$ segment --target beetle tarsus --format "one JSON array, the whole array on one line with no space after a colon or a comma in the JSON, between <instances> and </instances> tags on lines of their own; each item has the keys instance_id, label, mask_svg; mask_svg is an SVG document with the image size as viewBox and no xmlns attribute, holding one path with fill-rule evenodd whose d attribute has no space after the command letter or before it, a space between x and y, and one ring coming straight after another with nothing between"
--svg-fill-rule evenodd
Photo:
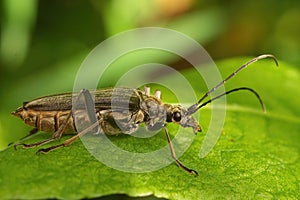
<instances>
[{"instance_id":1,"label":"beetle tarsus","mask_svg":"<svg viewBox=\"0 0 300 200\"><path fill-rule=\"evenodd\" d=\"M53 141L55 139L53 138L48 138L42 141L30 144L20 143L15 144L14 147L16 150L17 146L22 146L24 148L31 148L43 145Z\"/></svg>"},{"instance_id":2,"label":"beetle tarsus","mask_svg":"<svg viewBox=\"0 0 300 200\"><path fill-rule=\"evenodd\" d=\"M198 176L199 175L197 171L192 169L188 168L185 166L178 160L174 157L172 156L175 160L177 165L184 170L189 173L195 176Z\"/></svg>"},{"instance_id":3,"label":"beetle tarsus","mask_svg":"<svg viewBox=\"0 0 300 200\"><path fill-rule=\"evenodd\" d=\"M18 144L14 144L14 149L17 150L17 147L20 146L21 146L26 149L28 148L32 148L38 146L36 143L31 144L19 143Z\"/></svg>"},{"instance_id":4,"label":"beetle tarsus","mask_svg":"<svg viewBox=\"0 0 300 200\"><path fill-rule=\"evenodd\" d=\"M195 177L199 175L197 171L190 169L189 168L189 173L195 176Z\"/></svg>"},{"instance_id":5,"label":"beetle tarsus","mask_svg":"<svg viewBox=\"0 0 300 200\"><path fill-rule=\"evenodd\" d=\"M37 151L36 154L45 154L53 150L56 150L57 149L65 146L63 142L62 144L55 145L48 148L42 148Z\"/></svg>"}]
</instances>

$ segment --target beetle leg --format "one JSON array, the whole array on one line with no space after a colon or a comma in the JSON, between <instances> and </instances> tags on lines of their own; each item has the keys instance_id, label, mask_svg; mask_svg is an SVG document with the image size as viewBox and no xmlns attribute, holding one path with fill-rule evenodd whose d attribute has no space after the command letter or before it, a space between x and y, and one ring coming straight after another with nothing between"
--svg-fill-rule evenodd
<instances>
[{"instance_id":1,"label":"beetle leg","mask_svg":"<svg viewBox=\"0 0 300 200\"><path fill-rule=\"evenodd\" d=\"M18 146L22 146L24 148L31 148L43 145L53 141L55 139L51 138L48 138L42 141L30 144L20 143L14 144L14 145L15 150Z\"/></svg>"},{"instance_id":2,"label":"beetle leg","mask_svg":"<svg viewBox=\"0 0 300 200\"><path fill-rule=\"evenodd\" d=\"M55 150L59 148L71 145L72 143L82 136L99 126L99 122L98 121L96 122L89 127L72 137L64 141L63 143L46 148L39 149L37 152L38 153L47 153L51 151Z\"/></svg>"},{"instance_id":3,"label":"beetle leg","mask_svg":"<svg viewBox=\"0 0 300 200\"><path fill-rule=\"evenodd\" d=\"M36 153L46 153L54 150L59 148L67 146L71 144L81 136L91 131L96 132L94 131L99 132L99 123L96 117L96 114L94 108L94 103L91 95L89 91L85 89L83 89L78 96L75 103L79 102L80 97L83 95L85 103L85 108L87 112L89 119L92 124L92 125L86 128L74 136L64 141L63 143L46 148L39 149ZM53 138L60 138L65 129L67 125L67 123L66 123L60 127L58 131L53 134ZM66 122L69 120L72 114L71 110L70 113L67 118ZM75 104L75 106L74 110L76 110L78 105L79 104Z\"/></svg>"},{"instance_id":4,"label":"beetle leg","mask_svg":"<svg viewBox=\"0 0 300 200\"><path fill-rule=\"evenodd\" d=\"M63 131L65 130L67 123L63 124L58 130L59 131L54 132L51 138L48 138L44 140L34 143L30 144L20 143L15 144L14 147L16 150L17 146L22 146L24 148L31 148L40 146L51 142L55 140L56 139L61 137ZM37 132L30 134L29 132L29 135L25 136L25 138L26 138L31 135L36 133ZM68 120L71 118L69 117L66 119ZM33 130L35 130L34 128Z\"/></svg>"},{"instance_id":5,"label":"beetle leg","mask_svg":"<svg viewBox=\"0 0 300 200\"><path fill-rule=\"evenodd\" d=\"M68 122L70 119L72 115L72 111L71 110L67 116L65 123L60 126L57 131L54 132L52 136L53 139L60 139L68 124Z\"/></svg>"},{"instance_id":6,"label":"beetle leg","mask_svg":"<svg viewBox=\"0 0 300 200\"><path fill-rule=\"evenodd\" d=\"M62 133L65 128L67 123L66 123L60 127L63 127L59 129L59 130L55 132L51 138L48 138L39 142L34 143L30 144L20 143L15 144L14 147L16 150L17 146L22 146L24 148L31 148L40 146L51 142L55 140L56 139L61 137ZM28 136L30 136L31 135L28 135L24 137L26 138Z\"/></svg>"},{"instance_id":7,"label":"beetle leg","mask_svg":"<svg viewBox=\"0 0 300 200\"><path fill-rule=\"evenodd\" d=\"M46 148L39 149L36 153L47 153L51 151L55 150L59 148L71 145L72 143L82 136L91 131L94 131L95 129L99 129L99 123L101 126L100 130L104 129L108 133L112 135L115 134L120 133L121 131L125 133L125 134L129 134L133 132L137 129L137 124L134 123L129 120L134 120L132 119L128 119L128 114L124 114L116 112L114 112L114 114L110 111L111 112L102 113L102 118L98 121L94 122L92 125L80 132L74 136L64 141L63 143ZM113 121L115 120L119 121L119 123L114 125ZM103 116L105 119L107 120L103 120ZM121 126L123 127L118 127Z\"/></svg>"},{"instance_id":8,"label":"beetle leg","mask_svg":"<svg viewBox=\"0 0 300 200\"><path fill-rule=\"evenodd\" d=\"M67 126L68 123L67 123L71 116L71 110L67 117L66 123L62 124L56 132L54 132L51 138L48 138L39 142L33 143L32 144L18 143L14 145L14 146L16 150L17 146L22 146L24 148L31 148L43 145L51 142L58 138L60 138L62 134L65 130ZM26 138L31 135L36 133L37 132L36 129L32 129L34 130L30 131L29 135L25 136L25 138Z\"/></svg>"},{"instance_id":9,"label":"beetle leg","mask_svg":"<svg viewBox=\"0 0 300 200\"><path fill-rule=\"evenodd\" d=\"M20 139L21 141L37 133L38 132L38 128L32 128L34 129L30 130L28 134Z\"/></svg>"},{"instance_id":10,"label":"beetle leg","mask_svg":"<svg viewBox=\"0 0 300 200\"><path fill-rule=\"evenodd\" d=\"M54 132L51 138L48 138L39 142L34 143L30 144L20 143L14 145L15 149L18 146L23 146L23 148L31 148L43 145L51 142L55 140L56 139L60 139L65 130L72 115L72 110L71 110L68 115L64 124L62 124L56 132ZM95 113L93 109L93 101L91 95L88 90L84 89L79 93L79 94L76 100L77 101L79 101L79 99L83 94L89 119L95 124L97 122L98 125L98 122L96 118ZM97 128L99 127L95 126L93 127L99 129ZM29 134L34 134L35 132L31 133ZM61 144L61 145L64 144L65 142ZM60 145L56 145L59 146L61 146Z\"/></svg>"},{"instance_id":11,"label":"beetle leg","mask_svg":"<svg viewBox=\"0 0 300 200\"><path fill-rule=\"evenodd\" d=\"M164 129L168 142L171 153L172 158L173 158L178 166L184 170L191 174L195 174L193 175L198 176L198 172L192 169L190 169L188 168L177 159L176 156L171 140L168 132L166 128L164 126Z\"/></svg>"},{"instance_id":12,"label":"beetle leg","mask_svg":"<svg viewBox=\"0 0 300 200\"><path fill-rule=\"evenodd\" d=\"M35 134L38 132L38 128L32 128L34 129L30 130L28 134L23 137L18 140L21 141L22 141ZM16 144L13 142L12 142L7 145L9 146L14 145L15 150L17 146L23 145L23 146L25 145L20 143Z\"/></svg>"}]
</instances>

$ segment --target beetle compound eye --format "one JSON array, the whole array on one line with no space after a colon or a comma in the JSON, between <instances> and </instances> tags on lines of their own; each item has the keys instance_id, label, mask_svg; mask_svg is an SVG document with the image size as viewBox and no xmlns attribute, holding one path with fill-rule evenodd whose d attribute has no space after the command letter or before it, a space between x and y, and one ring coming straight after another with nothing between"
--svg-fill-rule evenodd
<instances>
[{"instance_id":1,"label":"beetle compound eye","mask_svg":"<svg viewBox=\"0 0 300 200\"><path fill-rule=\"evenodd\" d=\"M173 115L173 119L177 122L179 122L181 119L181 113L179 112L174 112Z\"/></svg>"},{"instance_id":2,"label":"beetle compound eye","mask_svg":"<svg viewBox=\"0 0 300 200\"><path fill-rule=\"evenodd\" d=\"M172 118L173 116L171 112L167 112L167 117L166 121L168 122L172 122Z\"/></svg>"}]
</instances>

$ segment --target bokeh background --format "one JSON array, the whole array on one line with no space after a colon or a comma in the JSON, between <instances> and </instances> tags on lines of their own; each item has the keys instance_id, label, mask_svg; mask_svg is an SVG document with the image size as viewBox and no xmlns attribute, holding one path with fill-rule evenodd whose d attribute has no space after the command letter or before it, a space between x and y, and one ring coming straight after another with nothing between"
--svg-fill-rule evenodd
<instances>
[{"instance_id":1,"label":"bokeh background","mask_svg":"<svg viewBox=\"0 0 300 200\"><path fill-rule=\"evenodd\" d=\"M95 0L45 0L41 1L33 0L1 0L1 47L0 55L1 59L0 74L0 149L6 148L7 144L16 140L27 133L31 129L23 125L20 120L10 115L10 112L14 110L25 101L41 96L61 92L72 91L73 83L78 69L81 63L91 50L103 40L120 32L139 27L154 26L170 28L181 32L198 41L208 52L214 60L223 59L236 56L248 56L252 57L264 53L272 53L279 59L296 66L300 66L300 0L294 0L278 1L280 0L250 1L229 0L225 1L217 0L155 0L151 1L145 0L134 1L130 0L109 0L105 1ZM168 65L180 70L190 67L180 59L168 60Z\"/></svg>"}]
</instances>

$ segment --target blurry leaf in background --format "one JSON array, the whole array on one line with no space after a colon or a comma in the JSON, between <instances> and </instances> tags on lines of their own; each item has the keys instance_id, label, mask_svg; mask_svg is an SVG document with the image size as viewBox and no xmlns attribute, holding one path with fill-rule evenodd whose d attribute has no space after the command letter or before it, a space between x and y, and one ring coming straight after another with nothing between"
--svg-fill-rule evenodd
<instances>
[{"instance_id":1,"label":"blurry leaf in background","mask_svg":"<svg viewBox=\"0 0 300 200\"><path fill-rule=\"evenodd\" d=\"M18 67L23 64L24 60L26 58L29 46L31 39L31 32L36 20L37 2L36 0L26 0L22 1L16 0L3 0L3 5L4 15L2 20L1 37L1 59L5 66Z\"/></svg>"},{"instance_id":2,"label":"blurry leaf in background","mask_svg":"<svg viewBox=\"0 0 300 200\"><path fill-rule=\"evenodd\" d=\"M147 26L156 26L170 28L181 32L189 36L203 44L205 44L214 39L222 33L227 23L227 19L222 10L217 8L202 10L191 10L195 4L194 0L174 1L167 0L147 1L143 0L133 3L132 1L128 0L122 3L114 0L104 5L98 1L92 1L99 12L103 14L105 29L107 36L111 36L122 31L125 31L133 28Z\"/></svg>"},{"instance_id":3,"label":"blurry leaf in background","mask_svg":"<svg viewBox=\"0 0 300 200\"><path fill-rule=\"evenodd\" d=\"M269 49L273 49L274 53L275 54L279 54L287 61L289 61L293 63L300 63L300 11L300 7L298 8L291 9L287 11L279 18L278 22L274 28L274 32L272 36L268 41L268 45Z\"/></svg>"},{"instance_id":4,"label":"blurry leaf in background","mask_svg":"<svg viewBox=\"0 0 300 200\"><path fill-rule=\"evenodd\" d=\"M154 16L156 15L156 13L153 1L143 0L135 1L127 0L123 0L121 4L120 1L114 0L106 1L105 5L102 1L93 0L92 2L96 8L101 13L103 17L103 21L105 28L106 36L108 37L120 32L125 31L129 29L135 28L143 24Z\"/></svg>"},{"instance_id":5,"label":"blurry leaf in background","mask_svg":"<svg viewBox=\"0 0 300 200\"><path fill-rule=\"evenodd\" d=\"M192 38L197 41L202 45L206 45L210 42L221 36L224 31L226 26L228 22L228 19L223 11L219 9L208 9L203 11L197 11L191 12L174 19L174 20L165 23L166 28L169 28L180 32Z\"/></svg>"},{"instance_id":6,"label":"blurry leaf in background","mask_svg":"<svg viewBox=\"0 0 300 200\"><path fill-rule=\"evenodd\" d=\"M191 10L195 4L195 0L156 0L156 5L158 8L158 12L160 16L168 17L172 18L171 17L179 15L183 13L185 13Z\"/></svg>"},{"instance_id":7,"label":"blurry leaf in background","mask_svg":"<svg viewBox=\"0 0 300 200\"><path fill-rule=\"evenodd\" d=\"M261 1L232 1L220 1L214 2L214 5L221 9L228 16L228 24L226 27L226 31L219 37L208 45L205 47L214 58L219 58L230 57L238 55L258 55L264 53L273 53L280 59L293 63L297 66L300 60L295 58L299 53L300 44L299 39L300 31L298 26L300 17L299 18L300 2L296 0L278 1L271 0ZM295 51L295 46L297 46L298 51Z\"/></svg>"}]
</instances>

